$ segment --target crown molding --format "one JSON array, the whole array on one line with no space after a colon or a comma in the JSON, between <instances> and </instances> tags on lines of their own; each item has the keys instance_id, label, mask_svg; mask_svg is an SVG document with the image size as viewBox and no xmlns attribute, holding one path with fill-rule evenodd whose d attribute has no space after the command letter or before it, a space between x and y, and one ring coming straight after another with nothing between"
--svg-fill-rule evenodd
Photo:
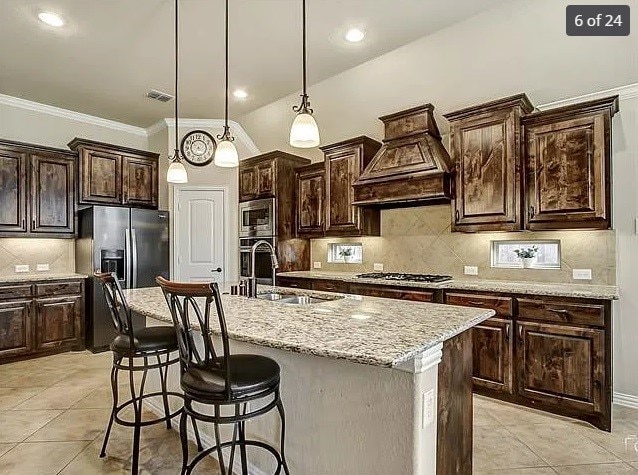
<instances>
[{"instance_id":1,"label":"crown molding","mask_svg":"<svg viewBox=\"0 0 638 475\"><path fill-rule=\"evenodd\" d=\"M148 136L145 128L135 126L74 111L61 108L3 94L0 94L0 104L37 112L99 126L140 136Z\"/></svg>"},{"instance_id":2,"label":"crown molding","mask_svg":"<svg viewBox=\"0 0 638 475\"><path fill-rule=\"evenodd\" d=\"M599 99L610 96L617 95L621 101L638 97L638 83L635 83L626 85L597 92L560 100L536 106L538 109L542 111L559 107L576 104L587 101Z\"/></svg>"},{"instance_id":3,"label":"crown molding","mask_svg":"<svg viewBox=\"0 0 638 475\"><path fill-rule=\"evenodd\" d=\"M395 369L416 374L425 372L432 368L437 366L442 361L442 343L439 343L434 346L395 366L394 367Z\"/></svg>"}]
</instances>

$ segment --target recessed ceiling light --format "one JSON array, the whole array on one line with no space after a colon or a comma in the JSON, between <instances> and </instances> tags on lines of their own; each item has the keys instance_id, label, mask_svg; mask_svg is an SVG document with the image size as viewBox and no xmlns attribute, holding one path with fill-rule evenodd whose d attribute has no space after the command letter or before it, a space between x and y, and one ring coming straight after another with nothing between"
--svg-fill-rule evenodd
<instances>
[{"instance_id":1,"label":"recessed ceiling light","mask_svg":"<svg viewBox=\"0 0 638 475\"><path fill-rule=\"evenodd\" d=\"M65 22L63 18L57 14L52 12L42 12L38 14L38 18L43 22L51 26L55 27L59 27L64 26Z\"/></svg>"},{"instance_id":2,"label":"recessed ceiling light","mask_svg":"<svg viewBox=\"0 0 638 475\"><path fill-rule=\"evenodd\" d=\"M248 97L248 93L244 90L242 89L237 89L233 91L233 96L238 99L244 99Z\"/></svg>"},{"instance_id":3,"label":"recessed ceiling light","mask_svg":"<svg viewBox=\"0 0 638 475\"><path fill-rule=\"evenodd\" d=\"M362 41L364 39L365 35L364 31L361 30L357 28L353 28L349 30L348 30L345 36L345 37L348 42L355 43Z\"/></svg>"}]
</instances>

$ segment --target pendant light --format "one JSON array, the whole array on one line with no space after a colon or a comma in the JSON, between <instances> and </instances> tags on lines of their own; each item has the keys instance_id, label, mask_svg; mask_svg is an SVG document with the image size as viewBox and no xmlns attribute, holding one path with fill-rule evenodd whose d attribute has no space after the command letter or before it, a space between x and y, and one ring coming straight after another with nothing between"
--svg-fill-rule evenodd
<instances>
[{"instance_id":1,"label":"pendant light","mask_svg":"<svg viewBox=\"0 0 638 475\"><path fill-rule=\"evenodd\" d=\"M175 116L175 148L173 156L169 158L170 165L167 172L167 183L187 183L188 181L187 171L182 163L179 148L178 108L178 67L179 63L178 56L178 31L179 27L178 8L178 4L179 0L175 0L175 84L174 112Z\"/></svg>"},{"instance_id":2,"label":"pendant light","mask_svg":"<svg viewBox=\"0 0 638 475\"><path fill-rule=\"evenodd\" d=\"M293 107L293 111L297 113L292 125L290 133L290 145L299 148L310 148L318 146L320 142L319 132L317 124L313 116L313 111L310 107L307 91L306 66L306 0L302 0L302 14L303 54L302 65L303 85L301 105Z\"/></svg>"},{"instance_id":3,"label":"pendant light","mask_svg":"<svg viewBox=\"0 0 638 475\"><path fill-rule=\"evenodd\" d=\"M239 166L239 162L238 153L234 144L233 145L234 138L231 133L228 123L228 112L229 64L229 0L226 0L225 5L225 123L223 133L217 136L220 141L217 146L214 159L215 166L230 168Z\"/></svg>"}]
</instances>

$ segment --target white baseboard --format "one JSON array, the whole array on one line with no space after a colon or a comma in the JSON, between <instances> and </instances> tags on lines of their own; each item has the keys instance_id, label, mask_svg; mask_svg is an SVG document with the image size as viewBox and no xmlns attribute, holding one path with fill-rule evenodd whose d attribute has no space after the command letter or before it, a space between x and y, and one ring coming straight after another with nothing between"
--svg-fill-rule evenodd
<instances>
[{"instance_id":1,"label":"white baseboard","mask_svg":"<svg viewBox=\"0 0 638 475\"><path fill-rule=\"evenodd\" d=\"M638 396L630 395L617 392L613 392L613 403L624 406L633 408L638 409Z\"/></svg>"},{"instance_id":2,"label":"white baseboard","mask_svg":"<svg viewBox=\"0 0 638 475\"><path fill-rule=\"evenodd\" d=\"M164 414L164 408L152 399L144 401L144 406L149 409L156 415L161 418ZM200 439L204 447L212 447L215 443L214 438L204 433L200 432ZM248 462L248 469L249 475L269 475L268 473ZM195 442L195 435L191 424L187 424L187 429L188 439ZM236 473L241 473L236 470L241 471L241 467L236 466L240 463L237 459L235 465L233 472ZM179 424L173 424L173 430L179 432ZM212 453L210 456L217 460L217 459Z\"/></svg>"}]
</instances>

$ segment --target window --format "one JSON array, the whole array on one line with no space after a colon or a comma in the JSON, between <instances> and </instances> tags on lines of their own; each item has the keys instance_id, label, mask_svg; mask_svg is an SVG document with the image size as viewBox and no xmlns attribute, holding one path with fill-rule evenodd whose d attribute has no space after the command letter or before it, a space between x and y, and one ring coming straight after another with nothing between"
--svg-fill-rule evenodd
<instances>
[{"instance_id":1,"label":"window","mask_svg":"<svg viewBox=\"0 0 638 475\"><path fill-rule=\"evenodd\" d=\"M330 243L328 251L328 262L335 263L362 263L362 243Z\"/></svg>"},{"instance_id":2,"label":"window","mask_svg":"<svg viewBox=\"0 0 638 475\"><path fill-rule=\"evenodd\" d=\"M536 247L538 250L531 265L532 268L549 269L560 269L560 241L556 240L550 241L491 241L492 267L513 268L523 268L523 261L518 256L515 251Z\"/></svg>"}]
</instances>

